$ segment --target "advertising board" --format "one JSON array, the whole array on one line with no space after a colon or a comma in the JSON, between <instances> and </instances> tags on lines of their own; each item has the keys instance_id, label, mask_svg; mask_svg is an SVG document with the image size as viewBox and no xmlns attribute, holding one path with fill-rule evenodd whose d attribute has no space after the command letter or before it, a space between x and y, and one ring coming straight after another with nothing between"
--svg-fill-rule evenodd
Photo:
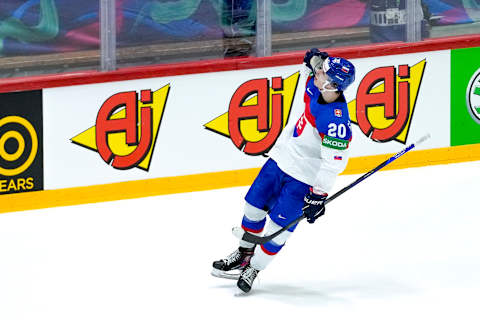
<instances>
[{"instance_id":1,"label":"advertising board","mask_svg":"<svg viewBox=\"0 0 480 320\"><path fill-rule=\"evenodd\" d=\"M304 109L303 97L306 75L300 61L298 65L165 77L44 89L45 165L45 188L56 189L164 177L168 177L260 167L274 142L278 139L286 125L294 125ZM428 132L432 137L421 149L448 147L450 139L448 129L450 121L449 81L437 81L441 77L449 79L450 50L378 57L352 59L356 69L356 81L345 93L349 108L354 136L351 146L351 157L393 153Z\"/></svg>"},{"instance_id":2,"label":"advertising board","mask_svg":"<svg viewBox=\"0 0 480 320\"><path fill-rule=\"evenodd\" d=\"M41 90L32 91L5 93L0 93L0 195L5 194L42 190L43 188L43 130L42 107L42 94Z\"/></svg>"},{"instance_id":3,"label":"advertising board","mask_svg":"<svg viewBox=\"0 0 480 320\"><path fill-rule=\"evenodd\" d=\"M451 55L451 70L452 68L451 77L452 88L451 97L451 145L453 146L480 143L480 62L478 58L480 55L480 48L466 48L464 49L453 49Z\"/></svg>"}]
</instances>

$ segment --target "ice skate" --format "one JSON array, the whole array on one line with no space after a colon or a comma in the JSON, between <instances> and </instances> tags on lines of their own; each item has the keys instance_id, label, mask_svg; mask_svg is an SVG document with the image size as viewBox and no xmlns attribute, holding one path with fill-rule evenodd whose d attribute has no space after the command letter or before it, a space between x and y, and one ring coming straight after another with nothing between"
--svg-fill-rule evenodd
<instances>
[{"instance_id":1,"label":"ice skate","mask_svg":"<svg viewBox=\"0 0 480 320\"><path fill-rule=\"evenodd\" d=\"M240 288L243 292L248 293L251 289L253 283L258 274L259 270L258 270L254 268L249 264L248 264L241 273L237 283L238 288Z\"/></svg>"},{"instance_id":2,"label":"ice skate","mask_svg":"<svg viewBox=\"0 0 480 320\"><path fill-rule=\"evenodd\" d=\"M246 248L240 247L224 259L218 260L213 262L213 268L211 273L213 276L223 278L235 280L239 279L240 275L244 268L248 265L251 258L254 252L254 248Z\"/></svg>"}]
</instances>

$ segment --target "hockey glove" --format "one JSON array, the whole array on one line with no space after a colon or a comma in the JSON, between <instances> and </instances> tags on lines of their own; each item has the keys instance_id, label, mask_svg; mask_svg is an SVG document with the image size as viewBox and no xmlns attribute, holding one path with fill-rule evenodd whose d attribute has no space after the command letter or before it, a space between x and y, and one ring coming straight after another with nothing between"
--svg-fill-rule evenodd
<instances>
[{"instance_id":1,"label":"hockey glove","mask_svg":"<svg viewBox=\"0 0 480 320\"><path fill-rule=\"evenodd\" d=\"M307 67L314 73L315 73L315 66L312 66L312 58L315 57L320 57L322 62L324 60L329 56L327 52L322 52L318 50L320 49L315 48L311 48L313 49L308 50L305 55L303 60Z\"/></svg>"},{"instance_id":2,"label":"hockey glove","mask_svg":"<svg viewBox=\"0 0 480 320\"><path fill-rule=\"evenodd\" d=\"M304 205L302 211L306 218L309 223L314 223L316 219L323 215L325 212L325 201L328 195L327 193L321 194L315 194L312 189L309 190L311 191L304 196Z\"/></svg>"}]
</instances>

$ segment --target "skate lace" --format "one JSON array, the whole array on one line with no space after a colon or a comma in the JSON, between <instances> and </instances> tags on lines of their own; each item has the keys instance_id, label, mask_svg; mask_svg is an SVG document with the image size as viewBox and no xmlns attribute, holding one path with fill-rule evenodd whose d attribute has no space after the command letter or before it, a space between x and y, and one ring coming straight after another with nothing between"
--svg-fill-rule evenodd
<instances>
[{"instance_id":1,"label":"skate lace","mask_svg":"<svg viewBox=\"0 0 480 320\"><path fill-rule=\"evenodd\" d=\"M236 251L230 254L225 260L226 264L229 265L239 260L241 256L241 254L239 250L236 250Z\"/></svg>"},{"instance_id":2,"label":"skate lace","mask_svg":"<svg viewBox=\"0 0 480 320\"><path fill-rule=\"evenodd\" d=\"M255 268L249 267L247 267L241 275L241 278L245 281L251 286L258 273L258 272Z\"/></svg>"}]
</instances>

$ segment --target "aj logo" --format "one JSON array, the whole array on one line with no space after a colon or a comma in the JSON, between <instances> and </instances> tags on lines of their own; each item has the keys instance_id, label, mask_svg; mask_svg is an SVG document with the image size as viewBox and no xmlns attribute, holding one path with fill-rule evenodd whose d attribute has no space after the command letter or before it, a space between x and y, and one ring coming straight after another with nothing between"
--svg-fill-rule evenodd
<instances>
[{"instance_id":1,"label":"aj logo","mask_svg":"<svg viewBox=\"0 0 480 320\"><path fill-rule=\"evenodd\" d=\"M480 124L480 68L470 80L467 90L466 101L467 99L467 105L468 111L473 120Z\"/></svg>"},{"instance_id":2,"label":"aj logo","mask_svg":"<svg viewBox=\"0 0 480 320\"><path fill-rule=\"evenodd\" d=\"M98 152L103 160L108 164L117 169L129 169L135 167L148 171L156 139L164 112L170 86L168 85L154 92L150 90L142 90L139 99L136 91L123 92L113 95L104 102L97 115L96 125L72 138L73 143Z\"/></svg>"},{"instance_id":3,"label":"aj logo","mask_svg":"<svg viewBox=\"0 0 480 320\"><path fill-rule=\"evenodd\" d=\"M220 116L204 125L205 128L227 137L229 137L236 147L240 150L249 155L259 155L267 153L276 141L288 120L293 103L294 97L298 83L300 73L298 72L285 79L278 77L271 78L271 87L267 78L250 80L244 83L236 90L231 99L229 106L228 112Z\"/></svg>"},{"instance_id":4,"label":"aj logo","mask_svg":"<svg viewBox=\"0 0 480 320\"><path fill-rule=\"evenodd\" d=\"M348 105L350 116L353 123L357 124L363 133L374 141L385 142L394 140L401 143L405 144L406 142L412 118L424 71L427 61L423 60L413 66L403 65L398 66L398 75L397 70L394 66L382 67L370 71L362 80L358 88L356 100L351 101Z\"/></svg>"}]
</instances>

